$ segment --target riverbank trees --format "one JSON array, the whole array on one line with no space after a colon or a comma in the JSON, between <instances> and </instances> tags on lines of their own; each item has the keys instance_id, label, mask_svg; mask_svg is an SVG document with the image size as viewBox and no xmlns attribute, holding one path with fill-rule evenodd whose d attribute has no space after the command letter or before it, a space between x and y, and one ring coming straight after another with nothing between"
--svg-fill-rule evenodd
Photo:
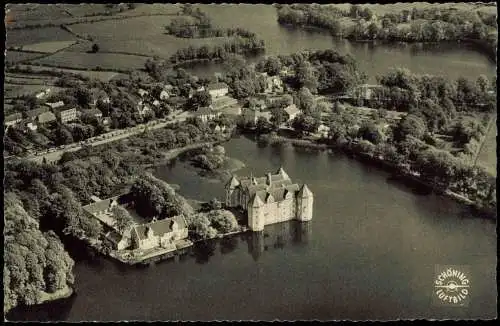
<instances>
[{"instance_id":1,"label":"riverbank trees","mask_svg":"<svg viewBox=\"0 0 500 326\"><path fill-rule=\"evenodd\" d=\"M5 241L4 246L4 313L18 305L33 305L41 302L45 293L53 293L72 285L74 281L73 270L74 262L65 250L58 237L52 232L42 233L39 227L39 223L24 210L22 203L13 192L5 193L4 210L5 225L4 230Z\"/></svg>"},{"instance_id":2,"label":"riverbank trees","mask_svg":"<svg viewBox=\"0 0 500 326\"><path fill-rule=\"evenodd\" d=\"M336 36L344 37L355 40L380 40L414 42L465 41L470 40L485 50L493 57L496 52L497 40L496 36L497 26L492 22L497 19L494 12L483 12L479 10L459 10L452 8L414 8L397 12L390 12L377 16L373 14L369 8L353 4L350 11L343 11L331 6L307 5L283 5L278 10L278 23L283 24L289 24L300 27L311 26L324 29Z\"/></svg>"}]
</instances>

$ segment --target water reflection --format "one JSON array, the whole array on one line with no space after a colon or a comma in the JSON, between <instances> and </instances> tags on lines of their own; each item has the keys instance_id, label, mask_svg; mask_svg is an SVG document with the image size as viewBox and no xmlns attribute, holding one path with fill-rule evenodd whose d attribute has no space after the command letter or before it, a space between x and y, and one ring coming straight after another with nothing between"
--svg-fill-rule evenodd
<instances>
[{"instance_id":1,"label":"water reflection","mask_svg":"<svg viewBox=\"0 0 500 326\"><path fill-rule=\"evenodd\" d=\"M264 251L271 250L284 249L289 245L305 245L310 242L312 231L311 222L306 222L290 221L266 226L265 230L262 232L248 232L246 239L249 254L251 254L254 260L258 261Z\"/></svg>"},{"instance_id":2,"label":"water reflection","mask_svg":"<svg viewBox=\"0 0 500 326\"><path fill-rule=\"evenodd\" d=\"M41 322L56 321L67 320L68 317L74 303L77 295L73 294L72 296L66 299L63 299L45 304L38 305L27 307L20 306L13 309L5 316L5 319L9 321L37 321Z\"/></svg>"}]
</instances>

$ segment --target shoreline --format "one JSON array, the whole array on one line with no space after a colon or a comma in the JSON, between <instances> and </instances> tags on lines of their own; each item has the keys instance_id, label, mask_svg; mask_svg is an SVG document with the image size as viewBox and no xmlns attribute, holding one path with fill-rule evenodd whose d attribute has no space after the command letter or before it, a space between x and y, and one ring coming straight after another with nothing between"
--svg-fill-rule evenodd
<instances>
[{"instance_id":1,"label":"shoreline","mask_svg":"<svg viewBox=\"0 0 500 326\"><path fill-rule=\"evenodd\" d=\"M449 189L441 189L434 186L425 181L412 171L408 171L402 167L394 164L382 158L370 155L366 153L357 152L353 149L332 145L315 143L309 140L288 138L280 135L275 138L260 139L257 141L263 141L269 145L277 145L286 144L295 147L307 148L318 151L333 150L342 153L363 163L374 165L392 174L392 176L401 181L415 183L430 190L432 193L449 198L461 204L465 205L482 213L487 217L492 219L496 219L496 213L487 207L483 207L478 203L464 196Z\"/></svg>"}]
</instances>

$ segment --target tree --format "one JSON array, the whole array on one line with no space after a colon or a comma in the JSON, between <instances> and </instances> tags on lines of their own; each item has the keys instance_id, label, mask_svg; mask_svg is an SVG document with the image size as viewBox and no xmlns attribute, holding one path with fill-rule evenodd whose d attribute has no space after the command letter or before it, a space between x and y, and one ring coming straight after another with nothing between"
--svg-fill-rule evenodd
<instances>
[{"instance_id":1,"label":"tree","mask_svg":"<svg viewBox=\"0 0 500 326\"><path fill-rule=\"evenodd\" d=\"M268 75L273 76L277 75L281 71L282 65L282 64L279 58L275 56L269 56L266 61L265 63L264 70Z\"/></svg>"},{"instance_id":2,"label":"tree","mask_svg":"<svg viewBox=\"0 0 500 326\"><path fill-rule=\"evenodd\" d=\"M277 129L286 121L286 116L287 114L282 107L275 107L271 109L271 122L274 128Z\"/></svg>"},{"instance_id":3,"label":"tree","mask_svg":"<svg viewBox=\"0 0 500 326\"><path fill-rule=\"evenodd\" d=\"M374 123L370 121L369 121L362 124L358 132L359 135L364 139L369 141L374 144L379 144L382 140L383 136L382 134Z\"/></svg>"},{"instance_id":4,"label":"tree","mask_svg":"<svg viewBox=\"0 0 500 326\"><path fill-rule=\"evenodd\" d=\"M127 210L123 207L119 205L117 205L113 207L112 212L115 219L115 226L118 230L120 234L122 234L133 224L133 220L131 216Z\"/></svg>"},{"instance_id":5,"label":"tree","mask_svg":"<svg viewBox=\"0 0 500 326\"><path fill-rule=\"evenodd\" d=\"M316 132L319 125L319 121L318 121L312 117L307 115L302 114L298 116L292 121L292 127L297 131L302 132L300 133L309 132Z\"/></svg>"},{"instance_id":6,"label":"tree","mask_svg":"<svg viewBox=\"0 0 500 326\"><path fill-rule=\"evenodd\" d=\"M215 210L208 213L208 218L213 226L216 230L223 234L236 230L238 224L234 214L229 211L225 210Z\"/></svg>"},{"instance_id":7,"label":"tree","mask_svg":"<svg viewBox=\"0 0 500 326\"><path fill-rule=\"evenodd\" d=\"M256 124L257 132L260 133L264 133L269 131L271 126L267 119L261 116L257 118Z\"/></svg>"},{"instance_id":8,"label":"tree","mask_svg":"<svg viewBox=\"0 0 500 326\"><path fill-rule=\"evenodd\" d=\"M306 114L311 115L313 112L315 108L315 101L314 97L311 92L307 87L303 87L299 90L298 95L298 102L299 109L300 109Z\"/></svg>"},{"instance_id":9,"label":"tree","mask_svg":"<svg viewBox=\"0 0 500 326\"><path fill-rule=\"evenodd\" d=\"M98 44L96 43L95 42L92 46L91 51L92 53L96 53L98 52L100 48Z\"/></svg>"},{"instance_id":10,"label":"tree","mask_svg":"<svg viewBox=\"0 0 500 326\"><path fill-rule=\"evenodd\" d=\"M396 141L400 141L404 140L408 136L412 136L420 140L424 135L427 129L425 123L422 118L412 114L409 114L402 118L394 130L394 137Z\"/></svg>"}]
</instances>

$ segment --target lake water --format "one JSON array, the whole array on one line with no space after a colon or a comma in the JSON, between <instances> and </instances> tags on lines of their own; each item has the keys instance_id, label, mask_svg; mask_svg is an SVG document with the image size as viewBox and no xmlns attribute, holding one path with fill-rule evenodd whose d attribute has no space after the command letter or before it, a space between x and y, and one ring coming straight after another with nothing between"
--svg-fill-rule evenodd
<instances>
[{"instance_id":1,"label":"lake water","mask_svg":"<svg viewBox=\"0 0 500 326\"><path fill-rule=\"evenodd\" d=\"M463 207L448 199L421 193L391 180L387 174L341 155L305 151L286 147L260 147L248 138L240 137L232 140L225 145L228 155L246 163L248 167L237 173L259 175L276 170L281 164L296 182L306 182L315 195L314 219L306 224L291 222L266 227L264 235L248 234L196 246L192 254L179 261L166 261L148 268L129 267L106 259L89 259L74 253L77 295L70 299L24 310L18 308L8 319L29 320L107 321L116 320L198 320L251 319L255 320L338 319L461 318L494 318L496 314L496 235L494 222L474 217ZM269 54L288 54L304 49L336 49L353 54L363 69L372 77L396 65L404 66L416 72L441 74L454 78L464 75L470 78L482 74L495 75L495 64L485 56L463 45L378 45L335 40L325 33L284 28L278 25L274 8L259 5L219 8L209 5L202 5L215 22L224 26L239 26L250 29L265 39ZM432 304L435 264L446 265L466 265L471 283L468 307L447 307ZM180 193L188 197L204 200L223 196L223 184L199 177L179 163L159 168L157 174L169 182L180 185ZM192 68L196 73L208 75L220 70L219 65L202 65Z\"/></svg>"},{"instance_id":2,"label":"lake water","mask_svg":"<svg viewBox=\"0 0 500 326\"><path fill-rule=\"evenodd\" d=\"M54 308L23 313L20 319L109 320L263 320L330 319L467 318L492 318L496 316L496 235L494 222L474 217L464 208L449 199L423 194L391 180L386 173L338 154L301 150L290 147L259 147L256 142L241 136L225 144L228 155L245 162L247 166L236 174L260 175L276 170L282 165L294 181L307 184L315 196L313 220L305 224L290 222L268 226L262 235L249 233L195 247L191 255L179 261L166 261L147 268L127 267L106 259L78 261L75 267L77 295L70 300L54 305L59 311L54 317ZM471 283L469 307L447 307L432 304L434 269L436 265L466 265ZM208 200L214 197L223 198L223 183L199 177L182 163L178 162L158 169L155 173L168 182L180 185L180 193L188 197Z\"/></svg>"},{"instance_id":3,"label":"lake water","mask_svg":"<svg viewBox=\"0 0 500 326\"><path fill-rule=\"evenodd\" d=\"M241 27L254 32L265 41L267 55L289 54L308 49L333 49L341 53L350 53L358 62L361 70L367 73L370 82L375 82L375 76L385 73L392 67L405 67L416 73L442 75L455 79L461 76L469 78L476 78L482 74L491 77L496 75L496 64L485 55L473 49L471 45L454 43L446 44L375 44L371 42L358 43L334 38L326 32L300 29L281 26L277 21L276 9L269 5L199 5L212 19L214 24L225 28L234 27ZM188 70L199 76L212 76L215 72L223 71L223 66L219 64L211 64L201 63Z\"/></svg>"}]
</instances>

